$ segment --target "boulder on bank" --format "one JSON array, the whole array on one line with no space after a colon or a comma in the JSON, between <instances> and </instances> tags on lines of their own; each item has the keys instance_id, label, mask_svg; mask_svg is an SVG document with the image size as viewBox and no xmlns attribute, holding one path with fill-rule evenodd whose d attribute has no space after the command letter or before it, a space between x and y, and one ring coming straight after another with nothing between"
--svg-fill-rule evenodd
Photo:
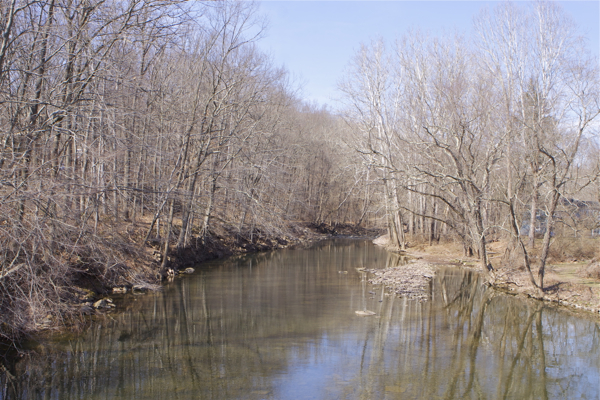
<instances>
[{"instance_id":1,"label":"boulder on bank","mask_svg":"<svg viewBox=\"0 0 600 400\"><path fill-rule=\"evenodd\" d=\"M108 308L114 308L115 306L113 303L112 299L108 298L103 298L105 299L101 299L93 303L93 308L97 309Z\"/></svg>"},{"instance_id":2,"label":"boulder on bank","mask_svg":"<svg viewBox=\"0 0 600 400\"><path fill-rule=\"evenodd\" d=\"M373 243L376 245L386 247L390 245L391 244L389 235L387 234L383 234L385 235L380 236L373 240Z\"/></svg>"}]
</instances>

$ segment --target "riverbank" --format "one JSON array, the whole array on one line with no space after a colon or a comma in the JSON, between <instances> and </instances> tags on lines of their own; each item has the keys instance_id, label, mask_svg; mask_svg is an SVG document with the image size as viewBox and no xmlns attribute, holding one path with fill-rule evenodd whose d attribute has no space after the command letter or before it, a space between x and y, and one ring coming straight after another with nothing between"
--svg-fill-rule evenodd
<instances>
[{"instance_id":1,"label":"riverbank","mask_svg":"<svg viewBox=\"0 0 600 400\"><path fill-rule=\"evenodd\" d=\"M600 251L600 241L586 243L590 249L585 255L589 258L581 257L582 252L569 251L564 243L558 243L560 250L555 251L546 266L544 290L543 294L531 284L529 275L524 266L519 263L517 258L506 251L507 246L506 242L498 241L489 244L489 252L494 268L491 274L490 285L496 289L512 295L540 300L580 310L584 310L599 315L600 309L600 257L589 257ZM463 256L461 245L451 242L429 246L425 244L415 244L407 249L405 254L423 263L437 265L453 265L476 270L481 270L477 258ZM534 250L531 257L535 261L537 256ZM537 275L537 268L532 272ZM381 239L377 243L383 243Z\"/></svg>"},{"instance_id":2,"label":"riverbank","mask_svg":"<svg viewBox=\"0 0 600 400\"><path fill-rule=\"evenodd\" d=\"M455 399L488 397L525 398L566 398L598 398L596 381L600 348L594 345L597 318L544 305L537 301L506 296L482 285L482 277L464 268L440 267L427 286L435 295L421 303L388 296L379 288L369 287L360 268L381 270L405 260L374 246L368 240L327 240L305 249L277 251L210 262L192 274L166 285L163 291L142 296L115 296L118 312L97 318L92 327L79 334L38 341L30 353L3 362L9 373L0 372L0 399L21 400L32 394L53 399L90 398L118 399L211 398L284 399L302 397L322 399L337 398L444 398ZM530 371L548 371L547 379L530 379ZM468 389L471 379L479 385Z\"/></svg>"},{"instance_id":3,"label":"riverbank","mask_svg":"<svg viewBox=\"0 0 600 400\"><path fill-rule=\"evenodd\" d=\"M256 229L251 232L238 232L219 225L203 239L194 237L190 245L178 250L175 243L170 243L167 260L163 263L164 246L162 238L145 239L151 224L150 220L139 219L134 221L127 221L117 228L101 226L97 235L83 234L78 253L64 254L54 260L58 268L48 265L47 269L61 274L60 296L42 298L43 308L27 307L27 298L21 299L15 294L4 303L0 320L0 339L5 342L16 343L33 335L65 331L80 331L97 315L109 313L114 309L112 294L137 293L160 290L164 282L179 274L191 273L200 263L235 255L248 254L298 246L305 246L317 241L332 237L345 236L375 236L376 232L349 225L330 226L325 224L296 223L289 225L285 232L262 232ZM43 295L43 286L41 281L39 291ZM20 292L14 287L14 293Z\"/></svg>"}]
</instances>

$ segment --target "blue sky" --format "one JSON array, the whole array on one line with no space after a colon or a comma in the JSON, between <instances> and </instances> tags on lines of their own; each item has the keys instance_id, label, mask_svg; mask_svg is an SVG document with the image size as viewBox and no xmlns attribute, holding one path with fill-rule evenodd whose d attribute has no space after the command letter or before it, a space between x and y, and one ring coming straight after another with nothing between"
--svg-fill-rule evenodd
<instances>
[{"instance_id":1,"label":"blue sky","mask_svg":"<svg viewBox=\"0 0 600 400\"><path fill-rule=\"evenodd\" d=\"M468 34L471 30L473 17L484 7L492 7L497 2L471 1L261 1L260 12L266 15L269 20L268 36L260 42L260 47L272 55L275 64L286 66L294 81L302 86L302 97L308 101L335 108L336 86L351 58L360 45L380 36L391 42L411 28L418 28L436 35L457 30ZM571 16L590 40L590 48L598 56L600 46L599 41L600 9L598 0L588 1L564 1L560 4Z\"/></svg>"}]
</instances>

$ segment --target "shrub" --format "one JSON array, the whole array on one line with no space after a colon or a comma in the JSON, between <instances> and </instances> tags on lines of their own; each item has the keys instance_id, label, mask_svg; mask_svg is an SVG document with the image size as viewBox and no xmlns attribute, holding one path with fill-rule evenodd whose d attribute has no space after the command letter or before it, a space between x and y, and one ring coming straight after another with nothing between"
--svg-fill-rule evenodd
<instances>
[{"instance_id":1,"label":"shrub","mask_svg":"<svg viewBox=\"0 0 600 400\"><path fill-rule=\"evenodd\" d=\"M549 254L550 258L553 262L584 260L588 260L600 257L600 240L597 238L560 237L555 239L551 245Z\"/></svg>"}]
</instances>

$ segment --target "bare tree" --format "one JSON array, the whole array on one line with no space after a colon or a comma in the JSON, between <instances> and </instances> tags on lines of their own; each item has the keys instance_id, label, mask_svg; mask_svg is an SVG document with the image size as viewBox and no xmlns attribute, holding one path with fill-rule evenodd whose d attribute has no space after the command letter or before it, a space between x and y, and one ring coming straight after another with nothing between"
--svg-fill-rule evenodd
<instances>
[{"instance_id":1,"label":"bare tree","mask_svg":"<svg viewBox=\"0 0 600 400\"><path fill-rule=\"evenodd\" d=\"M501 4L490 14L482 13L475 22L478 36L473 42L457 36L442 41L413 31L397 42L393 53L388 53L382 41L363 46L351 63L346 80L340 87L347 100L346 118L357 136L356 147L360 157L369 159L368 164L377 167L386 190L382 196L384 203L408 212L408 231L428 236L430 244L441 225L455 233L463 242L466 254L476 253L484 271L494 270L487 257L487 236L505 229L511 232L513 246L520 248L533 285L543 289L543 278L557 210L572 179L571 172L582 142L592 133L591 124L598 115L597 72L571 22L556 3L539 2L529 8L522 8L509 3ZM533 274L528 249L521 237L521 214L526 207L529 211L528 238L530 248L534 247L537 216L544 215L547 222L539 260L537 281ZM391 217L386 226L403 226ZM388 207L388 217L395 211Z\"/></svg>"},{"instance_id":2,"label":"bare tree","mask_svg":"<svg viewBox=\"0 0 600 400\"><path fill-rule=\"evenodd\" d=\"M597 74L593 62L586 56L586 52L572 22L555 3L538 2L529 10L519 8L511 4L501 4L494 12L494 16L484 15L479 17L480 48L484 51L484 63L490 71L496 71L502 83L504 102L507 106L503 111L503 117L511 131L511 143L520 149L520 154L525 157L526 165L519 164L507 154L510 177L515 177L530 191L517 190L510 181L505 194L511 217L511 229L521 251L533 285L543 290L543 278L555 221L555 215L561 197L566 197L564 191L569 180L573 163L578 153L581 142L590 130L590 124L598 114ZM541 213L546 223L538 269L538 280L534 278L528 251L520 236L520 227L519 203L525 203L529 198L529 246L534 247L536 220Z\"/></svg>"},{"instance_id":3,"label":"bare tree","mask_svg":"<svg viewBox=\"0 0 600 400\"><path fill-rule=\"evenodd\" d=\"M394 163L396 159L393 154L395 150L394 135L398 134L399 110L398 102L402 93L398 81L390 74L390 60L386 54L383 40L372 42L371 47L363 45L351 64L348 78L340 84L340 89L345 95L347 102L347 108L346 119L358 135L356 142L357 151L367 158L368 164L377 168L384 192L384 203L386 211L386 225L392 246L404 250L406 245L402 216L399 202L397 168Z\"/></svg>"}]
</instances>

